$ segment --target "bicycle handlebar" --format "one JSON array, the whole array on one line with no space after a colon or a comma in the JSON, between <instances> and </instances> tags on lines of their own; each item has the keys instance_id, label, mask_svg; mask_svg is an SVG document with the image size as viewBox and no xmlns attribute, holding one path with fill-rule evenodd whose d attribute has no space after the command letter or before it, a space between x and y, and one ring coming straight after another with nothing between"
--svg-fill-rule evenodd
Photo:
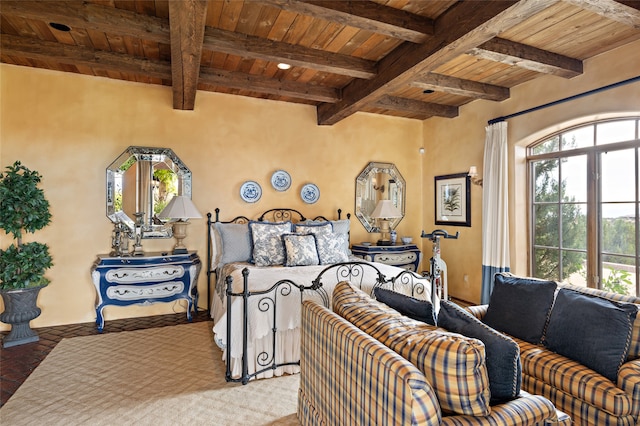
<instances>
[{"instance_id":1,"label":"bicycle handlebar","mask_svg":"<svg viewBox=\"0 0 640 426\"><path fill-rule=\"evenodd\" d=\"M446 239L457 239L459 235L459 231L458 233L457 231L455 235L451 235L445 230L440 229L436 229L427 235L424 231L425 230L422 231L421 238L427 238L431 240L433 240L436 238L442 237Z\"/></svg>"}]
</instances>

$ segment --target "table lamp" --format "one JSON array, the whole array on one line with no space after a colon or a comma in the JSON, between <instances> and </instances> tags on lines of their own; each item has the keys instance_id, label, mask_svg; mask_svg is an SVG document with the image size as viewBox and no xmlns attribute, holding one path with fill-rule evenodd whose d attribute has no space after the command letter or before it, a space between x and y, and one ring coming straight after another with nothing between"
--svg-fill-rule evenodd
<instances>
[{"instance_id":1,"label":"table lamp","mask_svg":"<svg viewBox=\"0 0 640 426\"><path fill-rule=\"evenodd\" d=\"M378 242L377 245L381 246L390 245L392 244L390 238L390 228L389 219L402 217L402 214L390 200L379 200L371 216L372 218L379 219L381 238Z\"/></svg>"},{"instance_id":2,"label":"table lamp","mask_svg":"<svg viewBox=\"0 0 640 426\"><path fill-rule=\"evenodd\" d=\"M187 254L188 252L182 241L187 235L187 225L189 225L188 219L193 218L202 218L202 216L189 197L183 196L174 196L163 210L158 215L159 218L172 220L173 236L175 237L176 241L172 254Z\"/></svg>"}]
</instances>

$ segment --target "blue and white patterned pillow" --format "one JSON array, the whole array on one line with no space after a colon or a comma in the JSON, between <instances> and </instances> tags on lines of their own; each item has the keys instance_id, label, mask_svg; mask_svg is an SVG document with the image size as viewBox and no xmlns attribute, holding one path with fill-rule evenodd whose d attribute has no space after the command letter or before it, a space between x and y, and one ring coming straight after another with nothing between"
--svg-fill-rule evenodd
<instances>
[{"instance_id":1,"label":"blue and white patterned pillow","mask_svg":"<svg viewBox=\"0 0 640 426\"><path fill-rule=\"evenodd\" d=\"M253 246L252 247L252 262L258 266L264 266L283 265L285 259L284 246L282 240L282 235L292 231L292 222L286 222L273 223L269 222L257 222L251 221L249 224Z\"/></svg>"},{"instance_id":2,"label":"blue and white patterned pillow","mask_svg":"<svg viewBox=\"0 0 640 426\"><path fill-rule=\"evenodd\" d=\"M285 266L300 266L319 265L319 258L316 245L316 238L314 234L284 234L282 236L285 252Z\"/></svg>"},{"instance_id":3,"label":"blue and white patterned pillow","mask_svg":"<svg viewBox=\"0 0 640 426\"><path fill-rule=\"evenodd\" d=\"M327 233L315 234L316 238L320 264L331 264L343 262L347 262L349 259L349 254L345 247L348 247L348 237L343 234Z\"/></svg>"},{"instance_id":4,"label":"blue and white patterned pillow","mask_svg":"<svg viewBox=\"0 0 640 426\"><path fill-rule=\"evenodd\" d=\"M301 234L310 234L329 233L333 232L333 227L331 222L313 222L311 223L303 223L295 224L294 227L295 232Z\"/></svg>"}]
</instances>

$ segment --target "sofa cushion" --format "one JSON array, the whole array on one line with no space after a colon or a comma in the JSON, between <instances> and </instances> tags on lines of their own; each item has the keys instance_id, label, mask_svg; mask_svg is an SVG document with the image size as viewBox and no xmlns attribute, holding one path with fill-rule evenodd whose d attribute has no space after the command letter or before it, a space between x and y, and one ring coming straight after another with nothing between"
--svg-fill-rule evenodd
<instances>
[{"instance_id":1,"label":"sofa cushion","mask_svg":"<svg viewBox=\"0 0 640 426\"><path fill-rule=\"evenodd\" d=\"M561 397L567 404L571 404L571 400L582 401L588 405L607 412L616 416L626 416L634 414L634 401L632 397L632 391L624 391L595 371L584 366L578 362L556 353L540 345L535 345L515 338L520 347L523 376L523 388L529 392L536 394L546 395L541 387L532 387L532 383L545 384L558 391L558 395L565 394L571 397ZM572 412L571 408L565 406L563 411ZM639 373L633 372L634 377ZM557 408L563 409L562 405Z\"/></svg>"},{"instance_id":2,"label":"sofa cushion","mask_svg":"<svg viewBox=\"0 0 640 426\"><path fill-rule=\"evenodd\" d=\"M568 288L585 294L589 294L605 298L609 300L626 303L630 303L634 304L640 310L640 297L633 296L604 291L599 289L578 286L567 284L562 284L561 288ZM627 360L631 360L640 359L640 315L636 315L633 327L631 343Z\"/></svg>"},{"instance_id":3,"label":"sofa cushion","mask_svg":"<svg viewBox=\"0 0 640 426\"><path fill-rule=\"evenodd\" d=\"M364 292L347 282L341 282L335 287L332 300L334 311L351 323L410 361L420 369L434 389L440 402L443 412L475 416L487 416L491 411L490 402L490 393L486 365L484 344L479 340L452 333L407 317L370 297Z\"/></svg>"},{"instance_id":4,"label":"sofa cushion","mask_svg":"<svg viewBox=\"0 0 640 426\"><path fill-rule=\"evenodd\" d=\"M569 289L563 288L558 293L554 306L552 310L544 340L545 345L553 351L579 362L585 366L594 370L610 380L616 381L618 370L625 361L630 347L632 328L637 312L636 305L615 302L595 296L588 295Z\"/></svg>"},{"instance_id":5,"label":"sofa cushion","mask_svg":"<svg viewBox=\"0 0 640 426\"><path fill-rule=\"evenodd\" d=\"M489 385L491 393L491 405L516 398L520 392L522 377L519 347L515 341L504 334L489 327L456 304L446 300L441 302L440 309L437 320L438 326L465 336L479 339L484 343L486 352L486 362L489 379Z\"/></svg>"},{"instance_id":6,"label":"sofa cushion","mask_svg":"<svg viewBox=\"0 0 640 426\"><path fill-rule=\"evenodd\" d=\"M531 343L540 343L545 325L551 310L557 285L554 281L548 281L532 278L517 277L509 273L499 273L495 275L494 287L490 297L489 305L483 322L493 328Z\"/></svg>"},{"instance_id":7,"label":"sofa cushion","mask_svg":"<svg viewBox=\"0 0 640 426\"><path fill-rule=\"evenodd\" d=\"M434 309L432 303L426 300L422 300L387 289L376 287L373 292L376 299L377 300L396 310L402 314L416 320L432 325L436 325Z\"/></svg>"}]
</instances>

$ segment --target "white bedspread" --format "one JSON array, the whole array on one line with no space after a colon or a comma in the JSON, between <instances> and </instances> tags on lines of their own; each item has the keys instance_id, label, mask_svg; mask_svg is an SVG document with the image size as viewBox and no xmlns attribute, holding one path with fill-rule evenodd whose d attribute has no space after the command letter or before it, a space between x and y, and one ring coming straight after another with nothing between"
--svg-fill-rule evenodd
<instances>
[{"instance_id":1,"label":"white bedspread","mask_svg":"<svg viewBox=\"0 0 640 426\"><path fill-rule=\"evenodd\" d=\"M299 332L301 305L300 291L294 286L281 286L264 297L254 296L250 298L248 303L247 356L249 363L249 374L263 368L256 359L259 353L272 354L274 321L277 330L276 345L277 363L299 361ZM248 282L250 292L269 290L277 281L290 280L299 285L310 286L312 282L328 265L292 267L277 266L271 267L257 267L248 263L240 262L226 265L218 271L219 275L212 301L212 317L214 321L214 337L217 343L223 350L223 358L226 362L227 317L226 276L232 276L232 292L237 293L243 292L243 281L242 270L247 267L249 271ZM231 347L232 377L239 377L241 373L243 330L243 307L242 298L238 297L232 302ZM337 276L333 270L323 276L323 287L329 297L330 302L333 289L337 283L347 278ZM374 269L365 267L361 283L364 291L370 293L378 277ZM260 378L300 372L297 365L266 371ZM373 263L388 279L397 276L403 269L379 263ZM301 300L311 299L323 303L319 294L313 291L305 291ZM430 284L425 280L425 293L417 297L430 299ZM277 298L277 311L274 319L272 299ZM400 293L410 294L410 288L399 288ZM290 295L284 296L285 290L291 290ZM350 260L363 262L359 257ZM358 285L359 278L351 281Z\"/></svg>"}]
</instances>

